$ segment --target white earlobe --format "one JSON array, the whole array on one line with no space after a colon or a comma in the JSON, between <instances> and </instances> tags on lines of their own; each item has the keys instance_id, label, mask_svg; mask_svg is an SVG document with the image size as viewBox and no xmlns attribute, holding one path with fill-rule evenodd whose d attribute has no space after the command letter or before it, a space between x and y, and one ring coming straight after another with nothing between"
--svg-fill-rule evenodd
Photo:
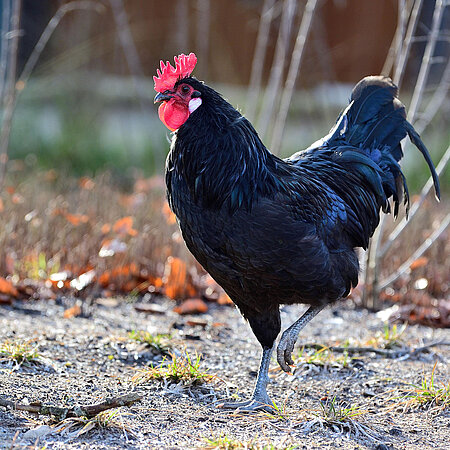
<instances>
[{"instance_id":1,"label":"white earlobe","mask_svg":"<svg viewBox=\"0 0 450 450\"><path fill-rule=\"evenodd\" d=\"M188 109L189 107L189 112L192 113L202 104L202 102L201 98L194 98L189 101Z\"/></svg>"}]
</instances>

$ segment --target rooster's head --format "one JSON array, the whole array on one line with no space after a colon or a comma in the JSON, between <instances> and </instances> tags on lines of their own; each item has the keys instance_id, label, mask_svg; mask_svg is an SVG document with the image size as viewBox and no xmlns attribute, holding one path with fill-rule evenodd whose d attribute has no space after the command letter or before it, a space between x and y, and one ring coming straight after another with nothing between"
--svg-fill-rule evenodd
<instances>
[{"instance_id":1,"label":"rooster's head","mask_svg":"<svg viewBox=\"0 0 450 450\"><path fill-rule=\"evenodd\" d=\"M157 76L153 77L155 85L154 88L158 93L155 97L154 102L162 102L158 111L161 121L172 131L176 130L182 126L189 117L202 103L201 92L197 90L190 84L184 81L191 74L197 62L197 58L193 52L187 56L182 54L174 58L175 64L175 68L168 61L165 63L161 61L161 70L157 70Z\"/></svg>"}]
</instances>

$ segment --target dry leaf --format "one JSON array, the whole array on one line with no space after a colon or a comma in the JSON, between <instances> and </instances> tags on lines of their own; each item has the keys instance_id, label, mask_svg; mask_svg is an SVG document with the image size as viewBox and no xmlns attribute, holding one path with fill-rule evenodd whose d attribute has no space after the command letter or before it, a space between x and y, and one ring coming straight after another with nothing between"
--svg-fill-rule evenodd
<instances>
[{"instance_id":1,"label":"dry leaf","mask_svg":"<svg viewBox=\"0 0 450 450\"><path fill-rule=\"evenodd\" d=\"M412 270L414 270L422 267L428 264L429 260L427 257L423 256L421 257L420 257L411 263L410 268Z\"/></svg>"},{"instance_id":2,"label":"dry leaf","mask_svg":"<svg viewBox=\"0 0 450 450\"><path fill-rule=\"evenodd\" d=\"M187 270L186 263L179 258L173 257L169 257L167 260L165 270L165 275L164 292L169 298L174 299L185 298L185 294L187 281Z\"/></svg>"},{"instance_id":3,"label":"dry leaf","mask_svg":"<svg viewBox=\"0 0 450 450\"><path fill-rule=\"evenodd\" d=\"M192 314L205 313L208 311L208 307L206 303L202 300L198 298L194 298L185 300L182 304L174 308L174 312L183 315L188 314Z\"/></svg>"},{"instance_id":4,"label":"dry leaf","mask_svg":"<svg viewBox=\"0 0 450 450\"><path fill-rule=\"evenodd\" d=\"M111 227L112 228L110 224L106 223L107 224L103 224L101 228L101 233L103 234L107 234L111 231Z\"/></svg>"},{"instance_id":5,"label":"dry leaf","mask_svg":"<svg viewBox=\"0 0 450 450\"><path fill-rule=\"evenodd\" d=\"M126 235L135 236L138 234L137 230L136 230L132 228L133 224L133 218L130 216L126 216L116 221L114 225L113 226L113 231L121 235Z\"/></svg>"},{"instance_id":6,"label":"dry leaf","mask_svg":"<svg viewBox=\"0 0 450 450\"><path fill-rule=\"evenodd\" d=\"M63 317L66 319L67 319L81 315L81 307L77 304L72 307L65 310L64 313Z\"/></svg>"},{"instance_id":7,"label":"dry leaf","mask_svg":"<svg viewBox=\"0 0 450 450\"><path fill-rule=\"evenodd\" d=\"M175 224L176 222L176 217L174 213L171 210L167 202L165 202L163 206L162 211L166 219L166 222L170 225Z\"/></svg>"},{"instance_id":8,"label":"dry leaf","mask_svg":"<svg viewBox=\"0 0 450 450\"><path fill-rule=\"evenodd\" d=\"M0 293L2 293L10 296L17 297L19 294L17 290L10 281L9 281L2 277L0 277Z\"/></svg>"},{"instance_id":9,"label":"dry leaf","mask_svg":"<svg viewBox=\"0 0 450 450\"><path fill-rule=\"evenodd\" d=\"M84 176L86 177L82 177L79 181L79 186L83 189L87 190L91 190L95 187L95 183L91 178Z\"/></svg>"},{"instance_id":10,"label":"dry leaf","mask_svg":"<svg viewBox=\"0 0 450 450\"><path fill-rule=\"evenodd\" d=\"M218 304L223 305L228 305L233 304L233 303L229 296L224 292L222 292L217 301Z\"/></svg>"},{"instance_id":11,"label":"dry leaf","mask_svg":"<svg viewBox=\"0 0 450 450\"><path fill-rule=\"evenodd\" d=\"M89 221L89 217L87 215L79 214L75 214L65 213L64 216L68 222L70 222L72 225L77 226L83 223L87 223Z\"/></svg>"},{"instance_id":12,"label":"dry leaf","mask_svg":"<svg viewBox=\"0 0 450 450\"><path fill-rule=\"evenodd\" d=\"M204 320L192 319L191 320L187 320L186 323L189 326L194 326L192 327L199 326L203 328L206 328L208 324L208 322Z\"/></svg>"}]
</instances>

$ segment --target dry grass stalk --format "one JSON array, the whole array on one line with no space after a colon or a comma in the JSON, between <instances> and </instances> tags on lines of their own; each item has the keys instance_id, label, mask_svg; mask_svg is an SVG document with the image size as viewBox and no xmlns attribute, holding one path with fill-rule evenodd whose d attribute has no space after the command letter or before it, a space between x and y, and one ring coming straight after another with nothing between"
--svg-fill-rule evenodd
<instances>
[{"instance_id":1,"label":"dry grass stalk","mask_svg":"<svg viewBox=\"0 0 450 450\"><path fill-rule=\"evenodd\" d=\"M282 94L280 106L276 117L271 144L272 152L277 155L280 153L281 142L289 109L293 94L296 80L298 75L306 41L313 21L314 14L317 4L317 0L308 0L304 10L301 23L298 32L290 64L286 82Z\"/></svg>"},{"instance_id":2,"label":"dry grass stalk","mask_svg":"<svg viewBox=\"0 0 450 450\"><path fill-rule=\"evenodd\" d=\"M296 4L295 0L284 0L281 21L275 54L266 91L261 109L262 113L258 121L258 129L260 130L262 139L267 138L269 125L273 120L274 112L276 109L276 99L281 86L285 63L288 55L290 39L295 16Z\"/></svg>"},{"instance_id":3,"label":"dry grass stalk","mask_svg":"<svg viewBox=\"0 0 450 450\"><path fill-rule=\"evenodd\" d=\"M400 87L402 82L405 71L405 67L410 53L411 45L413 41L413 37L417 26L418 20L422 5L422 0L415 0L410 14L408 26L404 40L401 44L401 48L398 54L394 71L393 80L396 85ZM404 11L406 12L406 7Z\"/></svg>"},{"instance_id":4,"label":"dry grass stalk","mask_svg":"<svg viewBox=\"0 0 450 450\"><path fill-rule=\"evenodd\" d=\"M8 46L5 88L2 94L6 97L0 102L5 105L1 123L0 144L0 189L2 188L6 172L6 168L8 156L7 154L8 150L10 134L16 98L16 91L15 84L18 53L18 44L20 33L19 27L20 23L21 0L14 0L12 4L11 23L11 31L7 34L11 34L11 42ZM3 34L2 40L10 38Z\"/></svg>"},{"instance_id":5,"label":"dry grass stalk","mask_svg":"<svg viewBox=\"0 0 450 450\"><path fill-rule=\"evenodd\" d=\"M429 34L417 80L410 105L408 109L407 120L412 123L414 123L418 109L422 100L430 69L433 63L433 55L436 43L438 39L440 31L440 28L445 7L442 0L437 0L434 11L432 23L432 27Z\"/></svg>"},{"instance_id":6,"label":"dry grass stalk","mask_svg":"<svg viewBox=\"0 0 450 450\"><path fill-rule=\"evenodd\" d=\"M148 97L145 85L141 82L144 77L144 73L138 53L131 32L126 11L124 5L123 0L109 0L113 14L117 32L130 73L134 87L143 111L149 116L152 112L151 104L146 100Z\"/></svg>"},{"instance_id":7,"label":"dry grass stalk","mask_svg":"<svg viewBox=\"0 0 450 450\"><path fill-rule=\"evenodd\" d=\"M412 263L418 259L441 235L447 228L450 224L450 212L443 220L440 225L433 233L430 237L425 240L422 244L397 270L397 271L386 278L380 281L378 288L380 290L384 289L390 285L409 269Z\"/></svg>"},{"instance_id":8,"label":"dry grass stalk","mask_svg":"<svg viewBox=\"0 0 450 450\"><path fill-rule=\"evenodd\" d=\"M403 217L402 219L388 237L386 241L379 251L379 257L382 258L386 253L394 242L404 230L412 221L413 216L414 217L425 200L429 192L433 186L433 181L431 175L423 187L418 199L412 205L409 211L408 217ZM439 176L445 169L450 159L450 146L449 146L436 167L436 172Z\"/></svg>"},{"instance_id":9,"label":"dry grass stalk","mask_svg":"<svg viewBox=\"0 0 450 450\"><path fill-rule=\"evenodd\" d=\"M252 68L248 91L248 95L246 111L246 115L248 119L253 121L255 118L256 106L261 90L262 75L264 67L264 61L269 37L269 33L274 13L274 8L275 0L264 0L259 25L256 45L253 57Z\"/></svg>"},{"instance_id":10,"label":"dry grass stalk","mask_svg":"<svg viewBox=\"0 0 450 450\"><path fill-rule=\"evenodd\" d=\"M1 93L5 96L5 99L0 99L5 105L0 137L0 189L3 185L6 172L8 146L13 116L17 101L18 96L23 90L43 50L63 17L70 12L79 9L92 9L100 12L104 7L100 3L89 0L75 0L60 6L55 14L49 22L41 35L25 65L21 74L16 83L16 72L17 52L21 4L21 0L14 0L12 16L11 20L12 24L13 37L9 52L7 89Z\"/></svg>"},{"instance_id":11,"label":"dry grass stalk","mask_svg":"<svg viewBox=\"0 0 450 450\"><path fill-rule=\"evenodd\" d=\"M368 250L365 256L365 264L363 278L364 291L363 296L363 305L372 308L378 308L380 291L398 278L409 266L405 268L406 262L390 277L379 283L379 274L383 257L395 238L406 228L407 218L403 219L394 232L390 235L386 244L381 246L386 216L382 216L381 222L372 239ZM442 1L438 0L434 10L432 28L428 36L422 64L419 71L411 103L408 109L408 120L413 124L416 117L419 106L422 100L430 69L434 62L432 58L436 43L439 37L444 6ZM420 10L420 6L417 1L416 4L404 9L409 11L409 24L404 44L397 56L395 75L396 79L401 80L404 72L416 24L417 18ZM409 216L409 224L432 186L429 180L423 188L421 197L412 207ZM428 240L412 254L421 256L435 240ZM406 20L400 16L396 36L403 36ZM442 171L445 167L447 162L445 155L437 167ZM440 233L432 235L437 239L445 230L448 224L438 228ZM441 84L441 91L447 89L447 85L444 74ZM391 71L385 67L383 74ZM438 111L433 109L434 114ZM412 256L407 262L411 260Z\"/></svg>"}]
</instances>

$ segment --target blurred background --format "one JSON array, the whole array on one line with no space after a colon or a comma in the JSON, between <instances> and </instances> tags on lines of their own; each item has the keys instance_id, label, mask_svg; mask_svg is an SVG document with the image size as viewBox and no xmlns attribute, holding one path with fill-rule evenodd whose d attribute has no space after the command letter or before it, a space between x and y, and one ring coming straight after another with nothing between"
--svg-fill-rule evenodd
<instances>
[{"instance_id":1,"label":"blurred background","mask_svg":"<svg viewBox=\"0 0 450 450\"><path fill-rule=\"evenodd\" d=\"M448 205L449 177L450 102L448 94L450 83L450 6L442 0L167 0L163 2L154 0L1 0L0 97L2 109L0 152L0 282L0 303L20 298L57 297L61 295L106 296L118 293L149 298L159 292L179 301L192 296L228 302L219 289L188 256L164 198L163 170L168 147L168 131L157 118L152 78L161 59L172 61L175 54L195 52L199 59L194 74L220 92L252 121L268 147L275 153L286 157L326 134L345 105L356 82L367 74L389 74L400 87L400 97L407 107L409 118L421 135L442 175L443 201L438 207L426 184L428 173L420 154L406 144L404 166L414 201L410 222L385 220L368 254L362 255L363 281L353 295L354 301L377 310L394 302L406 307L397 311L404 319L443 326L450 326Z\"/></svg>"}]
</instances>

